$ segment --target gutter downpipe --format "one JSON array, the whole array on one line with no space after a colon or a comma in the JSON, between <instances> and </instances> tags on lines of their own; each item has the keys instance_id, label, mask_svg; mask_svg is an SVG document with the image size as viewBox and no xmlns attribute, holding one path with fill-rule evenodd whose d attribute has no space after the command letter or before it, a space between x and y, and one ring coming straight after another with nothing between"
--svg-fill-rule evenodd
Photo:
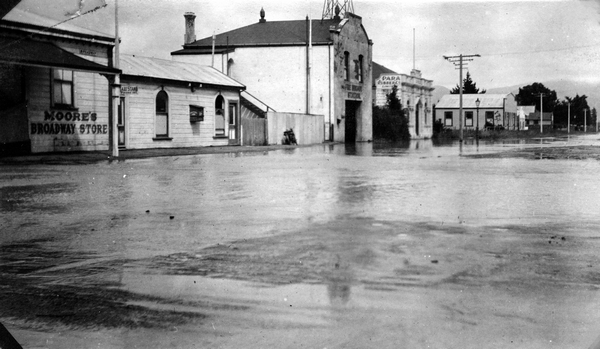
<instances>
[{"instance_id":1,"label":"gutter downpipe","mask_svg":"<svg viewBox=\"0 0 600 349\"><path fill-rule=\"evenodd\" d=\"M328 89L329 89L328 93L329 93L328 99L329 117L328 115L329 121L329 128L327 137L329 141L333 141L333 136L332 113L332 59L331 52L333 45L334 44L330 43L328 49L329 67L328 71L329 77Z\"/></svg>"},{"instance_id":2,"label":"gutter downpipe","mask_svg":"<svg viewBox=\"0 0 600 349\"><path fill-rule=\"evenodd\" d=\"M213 32L212 39L212 56L211 67L215 68L214 67L215 45L216 37L214 33Z\"/></svg>"}]
</instances>

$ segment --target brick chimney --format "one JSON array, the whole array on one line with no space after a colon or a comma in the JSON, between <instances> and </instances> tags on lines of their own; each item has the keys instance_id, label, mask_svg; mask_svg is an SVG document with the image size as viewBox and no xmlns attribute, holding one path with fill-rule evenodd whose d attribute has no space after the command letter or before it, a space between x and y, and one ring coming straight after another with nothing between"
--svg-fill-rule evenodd
<instances>
[{"instance_id":1,"label":"brick chimney","mask_svg":"<svg viewBox=\"0 0 600 349\"><path fill-rule=\"evenodd\" d=\"M184 44L188 44L192 43L196 41L195 28L195 21L196 15L192 12L186 12L184 15L185 19L185 23L186 29L184 37Z\"/></svg>"}]
</instances>

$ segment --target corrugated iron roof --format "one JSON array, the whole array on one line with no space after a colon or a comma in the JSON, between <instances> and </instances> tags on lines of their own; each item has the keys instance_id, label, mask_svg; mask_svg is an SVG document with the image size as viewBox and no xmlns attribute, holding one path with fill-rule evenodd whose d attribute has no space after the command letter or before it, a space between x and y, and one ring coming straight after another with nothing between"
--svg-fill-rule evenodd
<instances>
[{"instance_id":1,"label":"corrugated iron roof","mask_svg":"<svg viewBox=\"0 0 600 349\"><path fill-rule=\"evenodd\" d=\"M479 109L494 108L500 108L504 107L504 101L509 94L463 94L463 108L468 108L473 109L477 108L476 101L478 98L480 102ZM449 95L444 95L436 105L436 108L444 108L449 109L456 108L460 108L460 94L447 94Z\"/></svg>"},{"instance_id":2,"label":"corrugated iron roof","mask_svg":"<svg viewBox=\"0 0 600 349\"><path fill-rule=\"evenodd\" d=\"M162 59L129 55L120 55L120 67L124 75L154 78L177 81L192 82L245 89L245 85L242 84L212 67L194 64Z\"/></svg>"},{"instance_id":3,"label":"corrugated iron roof","mask_svg":"<svg viewBox=\"0 0 600 349\"><path fill-rule=\"evenodd\" d=\"M29 40L25 40L5 38L0 38L0 62L12 64L40 66L46 67L70 69L89 72L98 72L114 74L118 74L120 70L87 60L65 50L49 42Z\"/></svg>"},{"instance_id":4,"label":"corrugated iron roof","mask_svg":"<svg viewBox=\"0 0 600 349\"><path fill-rule=\"evenodd\" d=\"M226 47L233 48L243 46L295 45L307 43L307 20L293 20L289 21L269 21L256 23L216 35L215 42L215 46L223 48ZM330 32L330 27L338 28L348 20L342 19L328 19L322 20L312 20L312 45L327 44L331 42ZM196 41L190 44L186 45L184 49L172 52L174 55L189 53L189 50L203 48L211 48L213 40L211 36Z\"/></svg>"},{"instance_id":5,"label":"corrugated iron roof","mask_svg":"<svg viewBox=\"0 0 600 349\"><path fill-rule=\"evenodd\" d=\"M373 80L377 79L380 75L385 74L398 74L398 73L388 68L373 61L372 64L372 72Z\"/></svg>"},{"instance_id":6,"label":"corrugated iron roof","mask_svg":"<svg viewBox=\"0 0 600 349\"><path fill-rule=\"evenodd\" d=\"M539 120L540 118L540 112L538 111L536 112L529 113L529 116L528 114L527 119L532 120ZM550 121L553 119L553 113L551 112L544 112L543 115L543 120Z\"/></svg>"},{"instance_id":7,"label":"corrugated iron roof","mask_svg":"<svg viewBox=\"0 0 600 349\"><path fill-rule=\"evenodd\" d=\"M22 5L18 5L5 16L1 19L8 21L11 21L38 26L46 28L51 28L81 34L104 37L108 38L112 36L110 34L90 29L75 25L69 22L60 23L60 21L66 19L57 19L40 14L28 11L20 7Z\"/></svg>"}]
</instances>

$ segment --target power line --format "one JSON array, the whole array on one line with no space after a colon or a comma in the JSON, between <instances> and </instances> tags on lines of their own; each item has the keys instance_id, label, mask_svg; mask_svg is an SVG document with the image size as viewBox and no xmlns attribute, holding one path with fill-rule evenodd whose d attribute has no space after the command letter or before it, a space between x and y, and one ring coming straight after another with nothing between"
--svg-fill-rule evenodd
<instances>
[{"instance_id":1,"label":"power line","mask_svg":"<svg viewBox=\"0 0 600 349\"><path fill-rule=\"evenodd\" d=\"M506 52L485 54L481 54L482 57L498 56L513 55L523 55L552 52L567 51L578 49L582 49L587 48L600 47L600 44L593 45L588 45L572 46L563 48L551 49L543 49L531 51L522 51ZM438 55L432 56L417 56L416 59L419 60L440 60ZM377 57L397 58L397 56L387 55L377 55Z\"/></svg>"},{"instance_id":2,"label":"power line","mask_svg":"<svg viewBox=\"0 0 600 349\"><path fill-rule=\"evenodd\" d=\"M81 11L83 2L80 5L80 10L73 13L65 13L70 16L70 17L57 23L50 26L44 28L39 31L43 33L48 31L58 26L67 22L91 13L108 6L105 0L104 0L102 5L97 6L94 8L82 13ZM29 39L36 35L38 33L33 33L21 38L8 43L0 48L1 51L24 40Z\"/></svg>"}]
</instances>

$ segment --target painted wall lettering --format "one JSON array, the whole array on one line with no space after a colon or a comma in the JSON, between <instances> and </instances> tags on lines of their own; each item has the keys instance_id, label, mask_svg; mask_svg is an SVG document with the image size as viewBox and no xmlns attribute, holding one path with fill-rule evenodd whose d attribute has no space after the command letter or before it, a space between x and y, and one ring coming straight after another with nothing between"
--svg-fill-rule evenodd
<instances>
[{"instance_id":1,"label":"painted wall lettering","mask_svg":"<svg viewBox=\"0 0 600 349\"><path fill-rule=\"evenodd\" d=\"M90 121L94 122L97 118L97 114L92 112L86 113L71 112L69 111L65 112L61 111L44 111L44 121L63 121L61 120L70 121Z\"/></svg>"},{"instance_id":2,"label":"painted wall lettering","mask_svg":"<svg viewBox=\"0 0 600 349\"><path fill-rule=\"evenodd\" d=\"M46 134L76 134L76 130L81 134L108 134L108 124L80 124L78 128L76 128L76 124L43 123L31 123L31 134L43 135Z\"/></svg>"},{"instance_id":3,"label":"painted wall lettering","mask_svg":"<svg viewBox=\"0 0 600 349\"><path fill-rule=\"evenodd\" d=\"M108 124L95 124L89 122L95 122L97 119L97 114L93 112L82 113L67 111L44 111L44 123L31 123L31 129L30 131L32 135L61 134L69 135L70 134L108 134ZM80 124L72 123L76 121L84 122ZM62 123L66 121L71 123Z\"/></svg>"}]
</instances>

